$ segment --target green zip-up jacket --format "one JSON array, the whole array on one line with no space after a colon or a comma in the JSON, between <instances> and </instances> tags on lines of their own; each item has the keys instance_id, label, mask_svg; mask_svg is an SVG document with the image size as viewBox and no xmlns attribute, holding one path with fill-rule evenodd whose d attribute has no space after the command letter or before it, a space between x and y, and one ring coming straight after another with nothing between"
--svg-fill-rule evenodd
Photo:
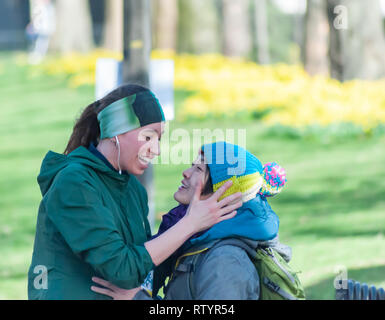
<instances>
[{"instance_id":1,"label":"green zip-up jacket","mask_svg":"<svg viewBox=\"0 0 385 320\"><path fill-rule=\"evenodd\" d=\"M43 161L38 180L43 197L39 208L32 261L28 275L28 299L110 299L91 290L93 276L98 276L126 289L137 287L142 283L146 276L154 266L151 258L143 244L152 236L147 216L148 212L147 193L135 176L126 174L121 175L110 167L84 147L79 147L68 155L59 154L49 151Z\"/></svg>"}]
</instances>

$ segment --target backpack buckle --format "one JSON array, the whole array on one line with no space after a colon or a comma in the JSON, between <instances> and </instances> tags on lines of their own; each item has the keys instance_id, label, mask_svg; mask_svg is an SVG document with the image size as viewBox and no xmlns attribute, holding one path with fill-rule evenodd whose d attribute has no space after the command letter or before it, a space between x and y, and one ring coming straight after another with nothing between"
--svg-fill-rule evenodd
<instances>
[{"instance_id":1,"label":"backpack buckle","mask_svg":"<svg viewBox=\"0 0 385 320\"><path fill-rule=\"evenodd\" d=\"M188 272L188 273L196 271L195 270L195 265L192 263L182 263L177 266L176 271L183 272Z\"/></svg>"}]
</instances>

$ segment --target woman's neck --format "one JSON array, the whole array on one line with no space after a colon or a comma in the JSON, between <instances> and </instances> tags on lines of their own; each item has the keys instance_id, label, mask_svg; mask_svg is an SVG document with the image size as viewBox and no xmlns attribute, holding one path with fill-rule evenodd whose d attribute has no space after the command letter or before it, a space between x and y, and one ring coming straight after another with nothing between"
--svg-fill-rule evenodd
<instances>
[{"instance_id":1,"label":"woman's neck","mask_svg":"<svg viewBox=\"0 0 385 320\"><path fill-rule=\"evenodd\" d=\"M108 139L104 139L100 141L96 147L96 148L108 161L116 170L118 170L117 159L117 150L115 145Z\"/></svg>"}]
</instances>

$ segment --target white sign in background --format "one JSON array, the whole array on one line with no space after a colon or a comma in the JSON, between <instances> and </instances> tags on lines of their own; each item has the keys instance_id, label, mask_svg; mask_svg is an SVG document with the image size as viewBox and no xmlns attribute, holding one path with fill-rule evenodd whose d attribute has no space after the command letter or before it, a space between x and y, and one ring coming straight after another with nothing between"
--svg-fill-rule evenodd
<instances>
[{"instance_id":1,"label":"white sign in background","mask_svg":"<svg viewBox=\"0 0 385 320\"><path fill-rule=\"evenodd\" d=\"M174 61L165 59L154 59L150 61L149 80L149 84L150 88L158 99L162 107L166 120L173 120L175 115L174 108ZM96 69L95 96L98 100L122 84L122 62L115 59L106 58L102 58L97 60Z\"/></svg>"},{"instance_id":2,"label":"white sign in background","mask_svg":"<svg viewBox=\"0 0 385 320\"><path fill-rule=\"evenodd\" d=\"M99 58L96 63L95 84L95 96L97 100L103 97L111 91L118 87L122 82L122 62L115 59L109 58Z\"/></svg>"},{"instance_id":3,"label":"white sign in background","mask_svg":"<svg viewBox=\"0 0 385 320\"><path fill-rule=\"evenodd\" d=\"M175 115L174 110L174 60L159 59L155 59L150 61L150 71L149 78L150 88L158 99L162 107L164 114L166 120L173 120Z\"/></svg>"}]
</instances>

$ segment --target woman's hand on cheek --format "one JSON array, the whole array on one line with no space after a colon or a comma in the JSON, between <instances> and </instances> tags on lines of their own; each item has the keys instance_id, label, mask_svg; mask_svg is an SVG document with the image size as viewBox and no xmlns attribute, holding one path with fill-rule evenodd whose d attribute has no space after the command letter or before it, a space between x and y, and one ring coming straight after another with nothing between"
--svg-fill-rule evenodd
<instances>
[{"instance_id":1,"label":"woman's hand on cheek","mask_svg":"<svg viewBox=\"0 0 385 320\"><path fill-rule=\"evenodd\" d=\"M232 181L228 181L211 196L205 200L200 200L201 191L202 189L202 182L198 183L192 200L187 211L185 218L189 220L195 232L205 230L217 223L234 217L236 214L236 209L242 206L242 194L239 192L229 196L218 202L218 200L232 184Z\"/></svg>"},{"instance_id":2,"label":"woman's hand on cheek","mask_svg":"<svg viewBox=\"0 0 385 320\"><path fill-rule=\"evenodd\" d=\"M115 300L132 300L136 294L141 288L139 287L132 289L123 289L118 287L107 281L97 277L93 277L92 280L99 285L103 286L104 288L99 287L95 286L91 286L91 290L100 294L106 295L114 299Z\"/></svg>"}]
</instances>

